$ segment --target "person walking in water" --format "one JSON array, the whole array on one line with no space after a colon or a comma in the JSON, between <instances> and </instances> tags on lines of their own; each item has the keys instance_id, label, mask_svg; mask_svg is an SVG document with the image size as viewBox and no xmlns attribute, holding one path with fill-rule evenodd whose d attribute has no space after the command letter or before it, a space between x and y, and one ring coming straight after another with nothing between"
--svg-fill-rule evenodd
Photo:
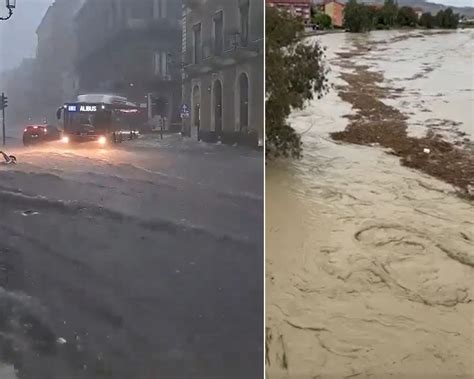
<instances>
[{"instance_id":1,"label":"person walking in water","mask_svg":"<svg viewBox=\"0 0 474 379\"><path fill-rule=\"evenodd\" d=\"M3 157L4 158L4 162L1 163L3 164L16 164L17 158L13 155L8 155L2 151L0 151L0 153Z\"/></svg>"}]
</instances>

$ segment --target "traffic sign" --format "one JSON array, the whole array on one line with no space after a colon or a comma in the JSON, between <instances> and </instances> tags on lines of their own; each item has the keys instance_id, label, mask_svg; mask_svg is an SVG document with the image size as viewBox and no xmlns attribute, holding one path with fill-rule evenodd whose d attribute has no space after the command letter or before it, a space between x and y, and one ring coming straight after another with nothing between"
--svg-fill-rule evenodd
<instances>
[{"instance_id":1,"label":"traffic sign","mask_svg":"<svg viewBox=\"0 0 474 379\"><path fill-rule=\"evenodd\" d=\"M182 119L189 118L190 116L190 112L189 108L186 104L182 104L180 110L180 116Z\"/></svg>"}]
</instances>

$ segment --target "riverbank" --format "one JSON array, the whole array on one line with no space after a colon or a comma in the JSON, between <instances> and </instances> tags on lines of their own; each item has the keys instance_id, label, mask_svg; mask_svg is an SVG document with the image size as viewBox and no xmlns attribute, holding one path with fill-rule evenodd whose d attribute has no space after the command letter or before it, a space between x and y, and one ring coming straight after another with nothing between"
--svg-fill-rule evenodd
<instances>
[{"instance_id":1,"label":"riverbank","mask_svg":"<svg viewBox=\"0 0 474 379\"><path fill-rule=\"evenodd\" d=\"M328 29L326 30L307 30L303 35L303 37L307 37L320 36L330 34L336 34L345 33L345 30L341 29Z\"/></svg>"}]
</instances>

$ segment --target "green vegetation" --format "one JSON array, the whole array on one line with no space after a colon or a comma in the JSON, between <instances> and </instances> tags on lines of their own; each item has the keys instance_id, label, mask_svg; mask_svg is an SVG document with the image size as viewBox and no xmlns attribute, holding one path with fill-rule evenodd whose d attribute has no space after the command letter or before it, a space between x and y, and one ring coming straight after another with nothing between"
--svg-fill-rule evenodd
<instances>
[{"instance_id":1,"label":"green vegetation","mask_svg":"<svg viewBox=\"0 0 474 379\"><path fill-rule=\"evenodd\" d=\"M421 27L429 29L433 28L456 29L458 26L460 18L458 14L455 14L451 8L440 11L434 17L429 13L425 13L419 18L413 7L404 6L399 9L395 0L385 0L383 7L377 7L373 5L367 5L359 3L355 0L349 0L346 6L344 14L344 25L346 29L351 32L365 32L374 29L389 29L395 27Z\"/></svg>"},{"instance_id":2,"label":"green vegetation","mask_svg":"<svg viewBox=\"0 0 474 379\"><path fill-rule=\"evenodd\" d=\"M424 13L423 13L420 18L419 23L420 26L427 29L431 29L435 27L435 20L432 14L428 12Z\"/></svg>"},{"instance_id":3,"label":"green vegetation","mask_svg":"<svg viewBox=\"0 0 474 379\"><path fill-rule=\"evenodd\" d=\"M301 157L302 146L300 135L288 124L288 117L293 109L302 109L307 100L311 100L314 96L321 97L327 88L326 72L323 62L323 51L318 44L310 44L301 39L304 32L304 27L302 23L287 13L268 7L266 13L266 130L266 154L267 158L281 157L292 157L297 158Z\"/></svg>"},{"instance_id":4,"label":"green vegetation","mask_svg":"<svg viewBox=\"0 0 474 379\"><path fill-rule=\"evenodd\" d=\"M359 4L356 0L349 0L345 8L344 13L344 24L346 29L351 32L364 32L368 31L372 28L373 22L370 17L369 7L363 4Z\"/></svg>"},{"instance_id":5,"label":"green vegetation","mask_svg":"<svg viewBox=\"0 0 474 379\"><path fill-rule=\"evenodd\" d=\"M460 18L459 14L454 14L453 10L450 8L445 9L447 10L442 10L437 13L435 17L435 23L437 27L441 28L452 29L456 29L458 26Z\"/></svg>"},{"instance_id":6,"label":"green vegetation","mask_svg":"<svg viewBox=\"0 0 474 379\"><path fill-rule=\"evenodd\" d=\"M380 12L380 17L377 17L378 20L381 21L381 24L387 27L391 27L395 26L397 18L398 8L398 7L394 0L385 0L384 5Z\"/></svg>"},{"instance_id":7,"label":"green vegetation","mask_svg":"<svg viewBox=\"0 0 474 379\"><path fill-rule=\"evenodd\" d=\"M408 6L404 6L399 9L397 17L397 25L401 27L416 27L418 23L418 17L414 9Z\"/></svg>"},{"instance_id":8,"label":"green vegetation","mask_svg":"<svg viewBox=\"0 0 474 379\"><path fill-rule=\"evenodd\" d=\"M330 29L332 26L332 20L330 16L324 13L320 12L317 12L313 15L312 19L313 23L322 29Z\"/></svg>"}]
</instances>

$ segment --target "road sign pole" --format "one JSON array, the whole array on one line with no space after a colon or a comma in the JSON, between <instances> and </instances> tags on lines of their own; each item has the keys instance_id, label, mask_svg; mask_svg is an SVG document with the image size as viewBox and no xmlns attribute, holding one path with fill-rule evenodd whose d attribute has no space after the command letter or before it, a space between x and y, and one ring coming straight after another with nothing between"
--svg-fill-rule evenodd
<instances>
[{"instance_id":1,"label":"road sign pole","mask_svg":"<svg viewBox=\"0 0 474 379\"><path fill-rule=\"evenodd\" d=\"M2 102L2 122L3 140L3 146L7 145L6 144L6 140L5 131L6 130L5 123L5 95L2 91L1 104Z\"/></svg>"}]
</instances>

